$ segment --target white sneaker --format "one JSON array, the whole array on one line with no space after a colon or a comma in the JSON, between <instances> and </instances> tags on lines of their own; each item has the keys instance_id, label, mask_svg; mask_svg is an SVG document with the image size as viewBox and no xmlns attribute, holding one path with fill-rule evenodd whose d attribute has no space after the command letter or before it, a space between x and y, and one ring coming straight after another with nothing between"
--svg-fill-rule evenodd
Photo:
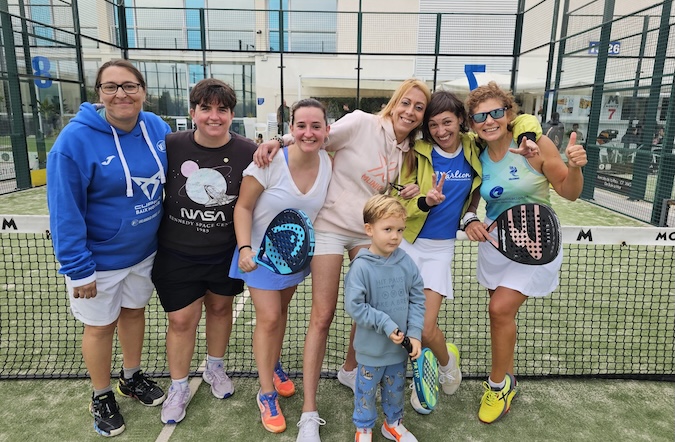
<instances>
[{"instance_id":1,"label":"white sneaker","mask_svg":"<svg viewBox=\"0 0 675 442\"><path fill-rule=\"evenodd\" d=\"M186 410L191 398L191 393L188 383L181 387L172 384L168 392L168 398L162 403L161 420L164 424L176 424L180 422L185 418Z\"/></svg>"},{"instance_id":2,"label":"white sneaker","mask_svg":"<svg viewBox=\"0 0 675 442\"><path fill-rule=\"evenodd\" d=\"M372 429L368 428L357 428L355 436L355 442L372 442Z\"/></svg>"},{"instance_id":3,"label":"white sneaker","mask_svg":"<svg viewBox=\"0 0 675 442\"><path fill-rule=\"evenodd\" d=\"M318 412L314 411L315 412L303 412L300 420L297 424L299 431L296 442L321 442L319 434L319 427L325 425L326 423L325 419L320 418Z\"/></svg>"},{"instance_id":4,"label":"white sneaker","mask_svg":"<svg viewBox=\"0 0 675 442\"><path fill-rule=\"evenodd\" d=\"M381 428L381 432L384 437L389 440L394 440L398 442L418 442L415 436L403 425L401 420L399 419L394 425L390 426L386 423L386 418Z\"/></svg>"},{"instance_id":5,"label":"white sneaker","mask_svg":"<svg viewBox=\"0 0 675 442\"><path fill-rule=\"evenodd\" d=\"M459 352L456 346L450 342L446 344L449 355L449 361L447 370L439 366L439 382L441 385L443 392L448 395L451 395L455 393L459 387L462 380L462 375L459 364L460 358Z\"/></svg>"},{"instance_id":6,"label":"white sneaker","mask_svg":"<svg viewBox=\"0 0 675 442\"><path fill-rule=\"evenodd\" d=\"M413 383L410 384L411 393L410 398L410 402L414 410L418 413L424 415L428 415L433 411L423 407L420 402L414 387Z\"/></svg>"},{"instance_id":7,"label":"white sneaker","mask_svg":"<svg viewBox=\"0 0 675 442\"><path fill-rule=\"evenodd\" d=\"M355 393L355 385L357 372L358 368L356 368L350 371L346 371L343 364L338 372L337 377L340 383L350 388Z\"/></svg>"},{"instance_id":8,"label":"white sneaker","mask_svg":"<svg viewBox=\"0 0 675 442\"><path fill-rule=\"evenodd\" d=\"M224 399L230 397L234 392L234 387L232 382L225 372L222 362L210 368L207 367L202 376L205 382L211 386L211 391L214 396L219 399Z\"/></svg>"}]
</instances>

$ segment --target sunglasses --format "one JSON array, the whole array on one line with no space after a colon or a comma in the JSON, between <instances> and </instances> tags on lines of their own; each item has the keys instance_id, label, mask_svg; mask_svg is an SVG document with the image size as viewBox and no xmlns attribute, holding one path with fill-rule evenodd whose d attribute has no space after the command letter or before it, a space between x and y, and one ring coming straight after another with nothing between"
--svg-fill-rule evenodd
<instances>
[{"instance_id":1,"label":"sunglasses","mask_svg":"<svg viewBox=\"0 0 675 442\"><path fill-rule=\"evenodd\" d=\"M405 186L395 183L391 182L389 185L396 190L400 192L405 189Z\"/></svg>"},{"instance_id":2,"label":"sunglasses","mask_svg":"<svg viewBox=\"0 0 675 442\"><path fill-rule=\"evenodd\" d=\"M503 107L501 108L495 109L488 112L483 112L470 115L471 119L476 123L482 123L486 121L488 115L492 117L494 120L499 119L504 117L505 111L509 109L509 107Z\"/></svg>"}]
</instances>

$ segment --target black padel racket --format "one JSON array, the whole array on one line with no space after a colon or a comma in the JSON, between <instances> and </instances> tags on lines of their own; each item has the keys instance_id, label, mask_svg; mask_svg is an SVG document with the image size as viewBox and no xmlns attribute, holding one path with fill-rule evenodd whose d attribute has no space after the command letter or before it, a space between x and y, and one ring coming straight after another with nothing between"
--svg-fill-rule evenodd
<instances>
[{"instance_id":1,"label":"black padel racket","mask_svg":"<svg viewBox=\"0 0 675 442\"><path fill-rule=\"evenodd\" d=\"M439 381L439 371L438 362L432 351L426 347L422 347L421 354L416 360L411 359L413 374L414 393L417 397L422 407L431 411L435 409L438 399L439 389L438 385ZM401 345L405 348L408 353L412 352L412 346L408 337L406 336Z\"/></svg>"},{"instance_id":2,"label":"black padel racket","mask_svg":"<svg viewBox=\"0 0 675 442\"><path fill-rule=\"evenodd\" d=\"M533 265L542 265L553 261L560 252L561 244L561 228L555 212L549 206L533 203L515 205L501 213L491 225L488 230L492 230L496 225L497 233L497 239L491 237L490 243L506 257L518 263Z\"/></svg>"},{"instance_id":3,"label":"black padel racket","mask_svg":"<svg viewBox=\"0 0 675 442\"><path fill-rule=\"evenodd\" d=\"M267 228L258 253L253 259L256 263L278 274L285 275L301 272L308 266L314 253L314 230L310 219L303 211L296 209L284 209L270 223Z\"/></svg>"}]
</instances>

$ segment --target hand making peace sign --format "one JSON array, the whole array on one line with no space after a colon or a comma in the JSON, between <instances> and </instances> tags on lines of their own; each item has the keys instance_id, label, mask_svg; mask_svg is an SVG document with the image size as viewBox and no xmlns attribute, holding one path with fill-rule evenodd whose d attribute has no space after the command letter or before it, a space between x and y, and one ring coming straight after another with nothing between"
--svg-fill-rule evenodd
<instances>
[{"instance_id":1,"label":"hand making peace sign","mask_svg":"<svg viewBox=\"0 0 675 442\"><path fill-rule=\"evenodd\" d=\"M446 173L441 173L441 177L437 181L437 176L435 172L432 176L432 181L434 185L427 193L425 201L427 205L431 207L439 204L445 200L445 196L443 194L443 187L446 177Z\"/></svg>"}]
</instances>

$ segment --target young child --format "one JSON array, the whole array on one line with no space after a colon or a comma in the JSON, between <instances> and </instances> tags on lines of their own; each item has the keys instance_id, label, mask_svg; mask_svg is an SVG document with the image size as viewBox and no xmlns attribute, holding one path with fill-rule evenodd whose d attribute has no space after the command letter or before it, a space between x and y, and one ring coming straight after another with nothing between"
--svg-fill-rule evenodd
<instances>
[{"instance_id":1,"label":"young child","mask_svg":"<svg viewBox=\"0 0 675 442\"><path fill-rule=\"evenodd\" d=\"M377 417L376 404L376 389L379 384L385 420L380 430L386 439L406 442L418 441L402 424L406 385L407 353L401 344L405 335L410 338L413 350L410 356L415 359L421 354L421 338L425 309L424 285L418 269L413 261L399 246L402 240L407 215L404 207L393 196L375 195L368 200L363 211L365 231L372 241L370 248L360 250L353 261L345 278L345 310L353 319L356 325L354 344L358 364L355 391L355 403L353 422L357 428L355 442L370 442Z\"/></svg>"}]
</instances>

